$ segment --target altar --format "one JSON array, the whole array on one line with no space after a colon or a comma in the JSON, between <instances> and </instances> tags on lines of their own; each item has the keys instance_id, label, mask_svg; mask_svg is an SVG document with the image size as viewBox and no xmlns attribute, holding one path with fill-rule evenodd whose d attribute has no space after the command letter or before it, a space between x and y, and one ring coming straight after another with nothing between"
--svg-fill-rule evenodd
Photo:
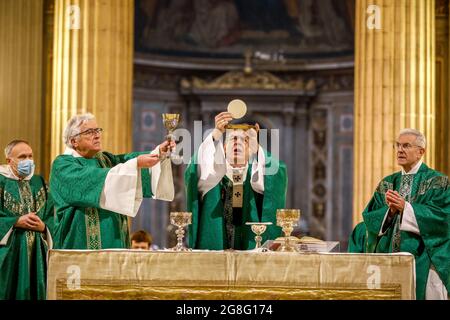
<instances>
[{"instance_id":1,"label":"altar","mask_svg":"<svg viewBox=\"0 0 450 320\"><path fill-rule=\"evenodd\" d=\"M295 253L241 251L201 251L181 252L126 250L50 250L48 262L47 298L51 300L61 300L82 299L86 300L105 299L157 299L258 300L348 299L415 299L415 272L414 257L408 253L388 254L314 253L305 254Z\"/></svg>"}]
</instances>

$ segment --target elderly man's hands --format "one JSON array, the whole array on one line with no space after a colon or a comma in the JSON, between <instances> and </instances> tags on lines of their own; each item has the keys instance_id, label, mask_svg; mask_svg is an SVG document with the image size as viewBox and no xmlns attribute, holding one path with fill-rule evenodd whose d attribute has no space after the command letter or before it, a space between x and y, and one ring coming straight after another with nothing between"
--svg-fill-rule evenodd
<instances>
[{"instance_id":1,"label":"elderly man's hands","mask_svg":"<svg viewBox=\"0 0 450 320\"><path fill-rule=\"evenodd\" d=\"M390 209L389 216L393 216L397 213L399 213L403 212L405 205L405 201L400 195L397 191L389 190L386 193L386 201Z\"/></svg>"},{"instance_id":2,"label":"elderly man's hands","mask_svg":"<svg viewBox=\"0 0 450 320\"><path fill-rule=\"evenodd\" d=\"M168 153L174 151L176 147L176 145L175 141L171 140L169 143L169 141L165 141L158 146L159 153L157 154L147 154L137 156L138 168L150 168L157 164L160 160L164 159L167 154Z\"/></svg>"},{"instance_id":3,"label":"elderly man's hands","mask_svg":"<svg viewBox=\"0 0 450 320\"><path fill-rule=\"evenodd\" d=\"M150 168L157 164L158 163L160 159L158 154L145 154L143 155L139 155L137 158L137 164L139 169L146 168Z\"/></svg>"},{"instance_id":4,"label":"elderly man's hands","mask_svg":"<svg viewBox=\"0 0 450 320\"><path fill-rule=\"evenodd\" d=\"M174 140L169 141L171 142L165 141L159 145L159 152L160 154L164 154L175 151L176 147L176 144Z\"/></svg>"},{"instance_id":5,"label":"elderly man's hands","mask_svg":"<svg viewBox=\"0 0 450 320\"><path fill-rule=\"evenodd\" d=\"M21 216L18 220L14 226L17 228L21 228L23 229L35 231L42 232L45 230L45 225L41 219L36 215L37 214L33 212Z\"/></svg>"}]
</instances>

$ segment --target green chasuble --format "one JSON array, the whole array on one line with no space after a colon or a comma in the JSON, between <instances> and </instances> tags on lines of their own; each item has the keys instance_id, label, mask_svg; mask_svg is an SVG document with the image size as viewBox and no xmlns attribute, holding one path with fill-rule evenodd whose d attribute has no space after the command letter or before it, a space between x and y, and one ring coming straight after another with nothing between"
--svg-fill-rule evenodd
<instances>
[{"instance_id":1,"label":"green chasuble","mask_svg":"<svg viewBox=\"0 0 450 320\"><path fill-rule=\"evenodd\" d=\"M192 212L192 223L189 227L189 244L191 248L198 249L223 250L232 247L237 250L255 249L255 234L251 231L251 227L244 222L272 222L262 236L262 243L269 239L275 239L281 235L281 228L276 225L276 209L285 208L285 201L287 189L287 175L285 163L272 157L268 152L265 153L266 167L274 166L279 168L275 175L264 175L264 194L259 194L252 189L250 181L252 164L249 164L243 188L243 204L238 213L234 207L232 215L239 215L238 220L233 217L234 229L234 245L230 245L227 235L226 207L230 205L229 191L232 183L225 175L220 183L207 192L202 199L198 190L197 153L193 157L185 172L185 183L187 195L187 210Z\"/></svg>"},{"instance_id":2,"label":"green chasuble","mask_svg":"<svg viewBox=\"0 0 450 320\"><path fill-rule=\"evenodd\" d=\"M365 228L358 224L349 241L349 250L353 252L365 252L374 253L409 252L415 256L416 272L416 299L424 299L430 265L433 264L448 292L450 289L450 190L448 178L444 175L422 164L416 174L402 174L398 172L384 178L378 186L372 198L363 213ZM398 191L412 206L419 227L420 235L410 232L400 230L402 216L396 215L380 237L379 234L383 221L388 209L385 199L385 194L389 189Z\"/></svg>"},{"instance_id":3,"label":"green chasuble","mask_svg":"<svg viewBox=\"0 0 450 320\"><path fill-rule=\"evenodd\" d=\"M71 155L60 155L53 162L50 179L50 187L55 204L56 214L55 218L56 222L54 248L59 249L89 249L126 248L130 247L128 224L127 216L100 208L100 202L101 194L105 184L105 180L110 169L118 164L123 163L144 153L133 153L121 155L115 155L105 152L100 152L93 158L75 157ZM150 173L148 169L141 169L142 189L144 197L152 197Z\"/></svg>"},{"instance_id":4,"label":"green chasuble","mask_svg":"<svg viewBox=\"0 0 450 320\"><path fill-rule=\"evenodd\" d=\"M348 252L359 253L364 253L365 251L366 235L367 231L364 222L360 222L354 229L350 237L349 236L348 248Z\"/></svg>"},{"instance_id":5,"label":"green chasuble","mask_svg":"<svg viewBox=\"0 0 450 320\"><path fill-rule=\"evenodd\" d=\"M0 299L46 299L46 257L48 245L47 231L51 233L53 226L53 205L43 178L34 174L30 180L16 180L0 175L0 240L5 242L0 248ZM42 233L14 227L20 216L34 211L46 225L47 230Z\"/></svg>"}]
</instances>

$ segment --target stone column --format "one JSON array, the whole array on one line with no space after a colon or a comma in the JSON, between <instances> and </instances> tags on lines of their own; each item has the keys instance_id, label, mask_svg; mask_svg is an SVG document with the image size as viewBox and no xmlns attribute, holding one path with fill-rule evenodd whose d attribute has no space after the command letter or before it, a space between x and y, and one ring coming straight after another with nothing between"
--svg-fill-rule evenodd
<instances>
[{"instance_id":1,"label":"stone column","mask_svg":"<svg viewBox=\"0 0 450 320\"><path fill-rule=\"evenodd\" d=\"M435 169L444 173L450 176L450 134L448 127L450 122L449 77L449 62L450 58L449 53L449 0L437 0L436 3L436 47L435 51L436 61L436 115L436 142L437 140L436 149Z\"/></svg>"},{"instance_id":2,"label":"stone column","mask_svg":"<svg viewBox=\"0 0 450 320\"><path fill-rule=\"evenodd\" d=\"M361 214L379 182L383 177L400 169L397 165L393 146L396 136L400 129L408 127L415 128L423 132L428 140L428 146L424 161L433 168L435 161L435 0L357 0L356 5L355 49L355 121L354 144L355 148L354 161L354 205L353 220L354 224L362 220Z\"/></svg>"},{"instance_id":3,"label":"stone column","mask_svg":"<svg viewBox=\"0 0 450 320\"><path fill-rule=\"evenodd\" d=\"M0 151L0 162L4 163L3 147L10 141L14 139L23 139L29 141L33 149L38 173L42 169L41 161L42 129L41 125L42 117L42 40L43 18L43 0L14 0L0 0Z\"/></svg>"},{"instance_id":4,"label":"stone column","mask_svg":"<svg viewBox=\"0 0 450 320\"><path fill-rule=\"evenodd\" d=\"M103 142L103 148L113 153L131 152L132 142L132 79L133 57L133 30L134 0L56 0L54 14L53 82L52 91L51 153L53 158L63 152L63 133L67 120L73 115L78 113L91 112L96 116L98 125L104 129Z\"/></svg>"}]
</instances>

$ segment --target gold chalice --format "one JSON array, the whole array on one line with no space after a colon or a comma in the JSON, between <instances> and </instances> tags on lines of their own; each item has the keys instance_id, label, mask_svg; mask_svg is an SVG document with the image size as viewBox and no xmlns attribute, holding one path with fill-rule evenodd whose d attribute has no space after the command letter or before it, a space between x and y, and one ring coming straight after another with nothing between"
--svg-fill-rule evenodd
<instances>
[{"instance_id":1,"label":"gold chalice","mask_svg":"<svg viewBox=\"0 0 450 320\"><path fill-rule=\"evenodd\" d=\"M277 222L278 226L282 227L282 230L285 235L284 242L277 251L288 252L294 252L298 251L296 245L290 242L290 237L293 230L293 227L298 225L298 222L300 218L300 209L278 209L276 214Z\"/></svg>"},{"instance_id":2,"label":"gold chalice","mask_svg":"<svg viewBox=\"0 0 450 320\"><path fill-rule=\"evenodd\" d=\"M256 244L255 246L255 250L260 250L261 246L262 237L261 236L266 230L268 225L272 225L272 222L246 222L246 225L250 225L251 227L252 232L253 232L256 234L255 239Z\"/></svg>"},{"instance_id":3,"label":"gold chalice","mask_svg":"<svg viewBox=\"0 0 450 320\"><path fill-rule=\"evenodd\" d=\"M168 132L167 136L166 134L166 139L169 143L173 140L175 140L175 136L173 135L173 131L175 130L179 123L180 119L180 114L162 113L163 123ZM178 159L178 156L174 153L173 153L171 148L169 146L169 154L166 156L161 157L163 158L167 157L173 159Z\"/></svg>"},{"instance_id":4,"label":"gold chalice","mask_svg":"<svg viewBox=\"0 0 450 320\"><path fill-rule=\"evenodd\" d=\"M171 250L176 251L190 251L192 250L186 247L185 247L183 243L183 239L185 234L184 227L192 223L192 213L190 212L171 212L170 215L170 220L171 224L172 224L178 227L178 228L175 232L177 236L177 244L175 247L171 248Z\"/></svg>"}]
</instances>

